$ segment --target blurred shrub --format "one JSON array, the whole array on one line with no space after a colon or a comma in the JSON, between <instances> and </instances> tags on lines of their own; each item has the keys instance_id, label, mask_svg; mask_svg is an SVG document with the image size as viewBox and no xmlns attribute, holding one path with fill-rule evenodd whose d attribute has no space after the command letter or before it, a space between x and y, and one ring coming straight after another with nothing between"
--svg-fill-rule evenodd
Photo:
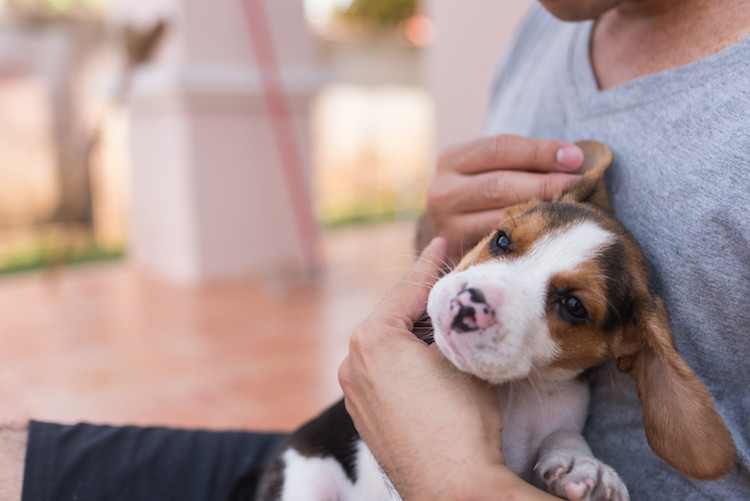
<instances>
[{"instance_id":1,"label":"blurred shrub","mask_svg":"<svg viewBox=\"0 0 750 501\"><path fill-rule=\"evenodd\" d=\"M99 15L104 11L108 4L108 0L5 0L6 7L12 12L16 12L25 14L50 15L68 14Z\"/></svg>"},{"instance_id":2,"label":"blurred shrub","mask_svg":"<svg viewBox=\"0 0 750 501\"><path fill-rule=\"evenodd\" d=\"M98 242L93 236L86 232L71 232L69 228L60 228L53 225L39 229L27 238L19 239L10 244L0 247L0 277L13 273L46 269L52 270L64 265L73 265L120 259L127 253L123 244L109 244Z\"/></svg>"},{"instance_id":3,"label":"blurred shrub","mask_svg":"<svg viewBox=\"0 0 750 501\"><path fill-rule=\"evenodd\" d=\"M393 27L417 13L418 0L353 0L351 4L340 13L343 18L377 27Z\"/></svg>"}]
</instances>

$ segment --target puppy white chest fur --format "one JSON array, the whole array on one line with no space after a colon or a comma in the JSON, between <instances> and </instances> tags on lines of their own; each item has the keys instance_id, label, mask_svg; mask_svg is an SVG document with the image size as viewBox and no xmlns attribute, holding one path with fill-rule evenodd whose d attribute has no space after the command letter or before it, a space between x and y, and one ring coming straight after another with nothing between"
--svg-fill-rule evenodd
<instances>
[{"instance_id":1,"label":"puppy white chest fur","mask_svg":"<svg viewBox=\"0 0 750 501\"><path fill-rule=\"evenodd\" d=\"M531 479L533 466L543 441L554 432L561 430L580 433L585 422L589 398L588 387L584 381L564 375L560 381L535 381L531 378L498 386L498 393L503 411L503 453L507 466L526 479Z\"/></svg>"}]
</instances>

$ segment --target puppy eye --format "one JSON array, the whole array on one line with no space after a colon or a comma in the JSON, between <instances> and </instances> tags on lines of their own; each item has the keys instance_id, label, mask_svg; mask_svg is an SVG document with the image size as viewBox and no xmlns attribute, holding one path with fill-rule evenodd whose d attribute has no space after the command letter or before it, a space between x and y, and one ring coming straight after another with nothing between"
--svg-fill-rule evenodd
<instances>
[{"instance_id":1,"label":"puppy eye","mask_svg":"<svg viewBox=\"0 0 750 501\"><path fill-rule=\"evenodd\" d=\"M561 300L561 307L559 311L561 318L569 323L580 324L584 324L589 320L589 316L587 310L579 299L572 295L566 295Z\"/></svg>"},{"instance_id":2,"label":"puppy eye","mask_svg":"<svg viewBox=\"0 0 750 501\"><path fill-rule=\"evenodd\" d=\"M492 239L490 245L490 249L492 253L496 255L505 254L511 252L511 243L510 239L504 231L498 231Z\"/></svg>"}]
</instances>

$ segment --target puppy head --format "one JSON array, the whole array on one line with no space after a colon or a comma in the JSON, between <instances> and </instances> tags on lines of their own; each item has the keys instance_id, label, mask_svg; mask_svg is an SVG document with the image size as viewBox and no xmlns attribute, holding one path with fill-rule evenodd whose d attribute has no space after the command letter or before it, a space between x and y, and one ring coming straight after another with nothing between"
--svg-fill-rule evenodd
<instances>
[{"instance_id":1,"label":"puppy head","mask_svg":"<svg viewBox=\"0 0 750 501\"><path fill-rule=\"evenodd\" d=\"M428 299L428 313L432 319L435 343L458 368L490 382L501 383L531 376L546 378L570 377L609 358L619 358L618 367L635 378L643 409L647 437L654 452L680 472L697 479L714 479L726 473L734 464L733 440L704 386L674 349L667 310L651 286L645 257L635 238L613 217L604 182L604 172L613 159L609 149L598 143L579 143L586 155L585 175L551 203L530 203L508 208L493 233L480 242L451 272L436 283Z\"/></svg>"},{"instance_id":2,"label":"puppy head","mask_svg":"<svg viewBox=\"0 0 750 501\"><path fill-rule=\"evenodd\" d=\"M532 373L540 375L559 373L555 368L578 372L620 353L634 351L626 327L638 305L649 298L646 264L634 239L612 216L602 176L613 158L608 148L595 142L597 148L585 147L587 173L552 203L530 203L508 208L493 233L480 242L461 262L455 270L437 283L430 294L428 308L435 330L435 341L443 352L458 368L495 383L526 377Z\"/></svg>"}]
</instances>

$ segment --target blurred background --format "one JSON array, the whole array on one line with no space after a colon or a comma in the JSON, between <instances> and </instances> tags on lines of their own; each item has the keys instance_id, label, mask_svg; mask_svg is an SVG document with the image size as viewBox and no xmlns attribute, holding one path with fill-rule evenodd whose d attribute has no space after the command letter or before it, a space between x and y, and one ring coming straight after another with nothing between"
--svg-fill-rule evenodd
<instances>
[{"instance_id":1,"label":"blurred background","mask_svg":"<svg viewBox=\"0 0 750 501\"><path fill-rule=\"evenodd\" d=\"M414 261L415 220L422 209L436 156L444 147L480 136L496 64L530 0L101 0L0 0L0 421L46 420L220 428L290 429L338 397L337 366L346 353L348 334Z\"/></svg>"}]
</instances>

